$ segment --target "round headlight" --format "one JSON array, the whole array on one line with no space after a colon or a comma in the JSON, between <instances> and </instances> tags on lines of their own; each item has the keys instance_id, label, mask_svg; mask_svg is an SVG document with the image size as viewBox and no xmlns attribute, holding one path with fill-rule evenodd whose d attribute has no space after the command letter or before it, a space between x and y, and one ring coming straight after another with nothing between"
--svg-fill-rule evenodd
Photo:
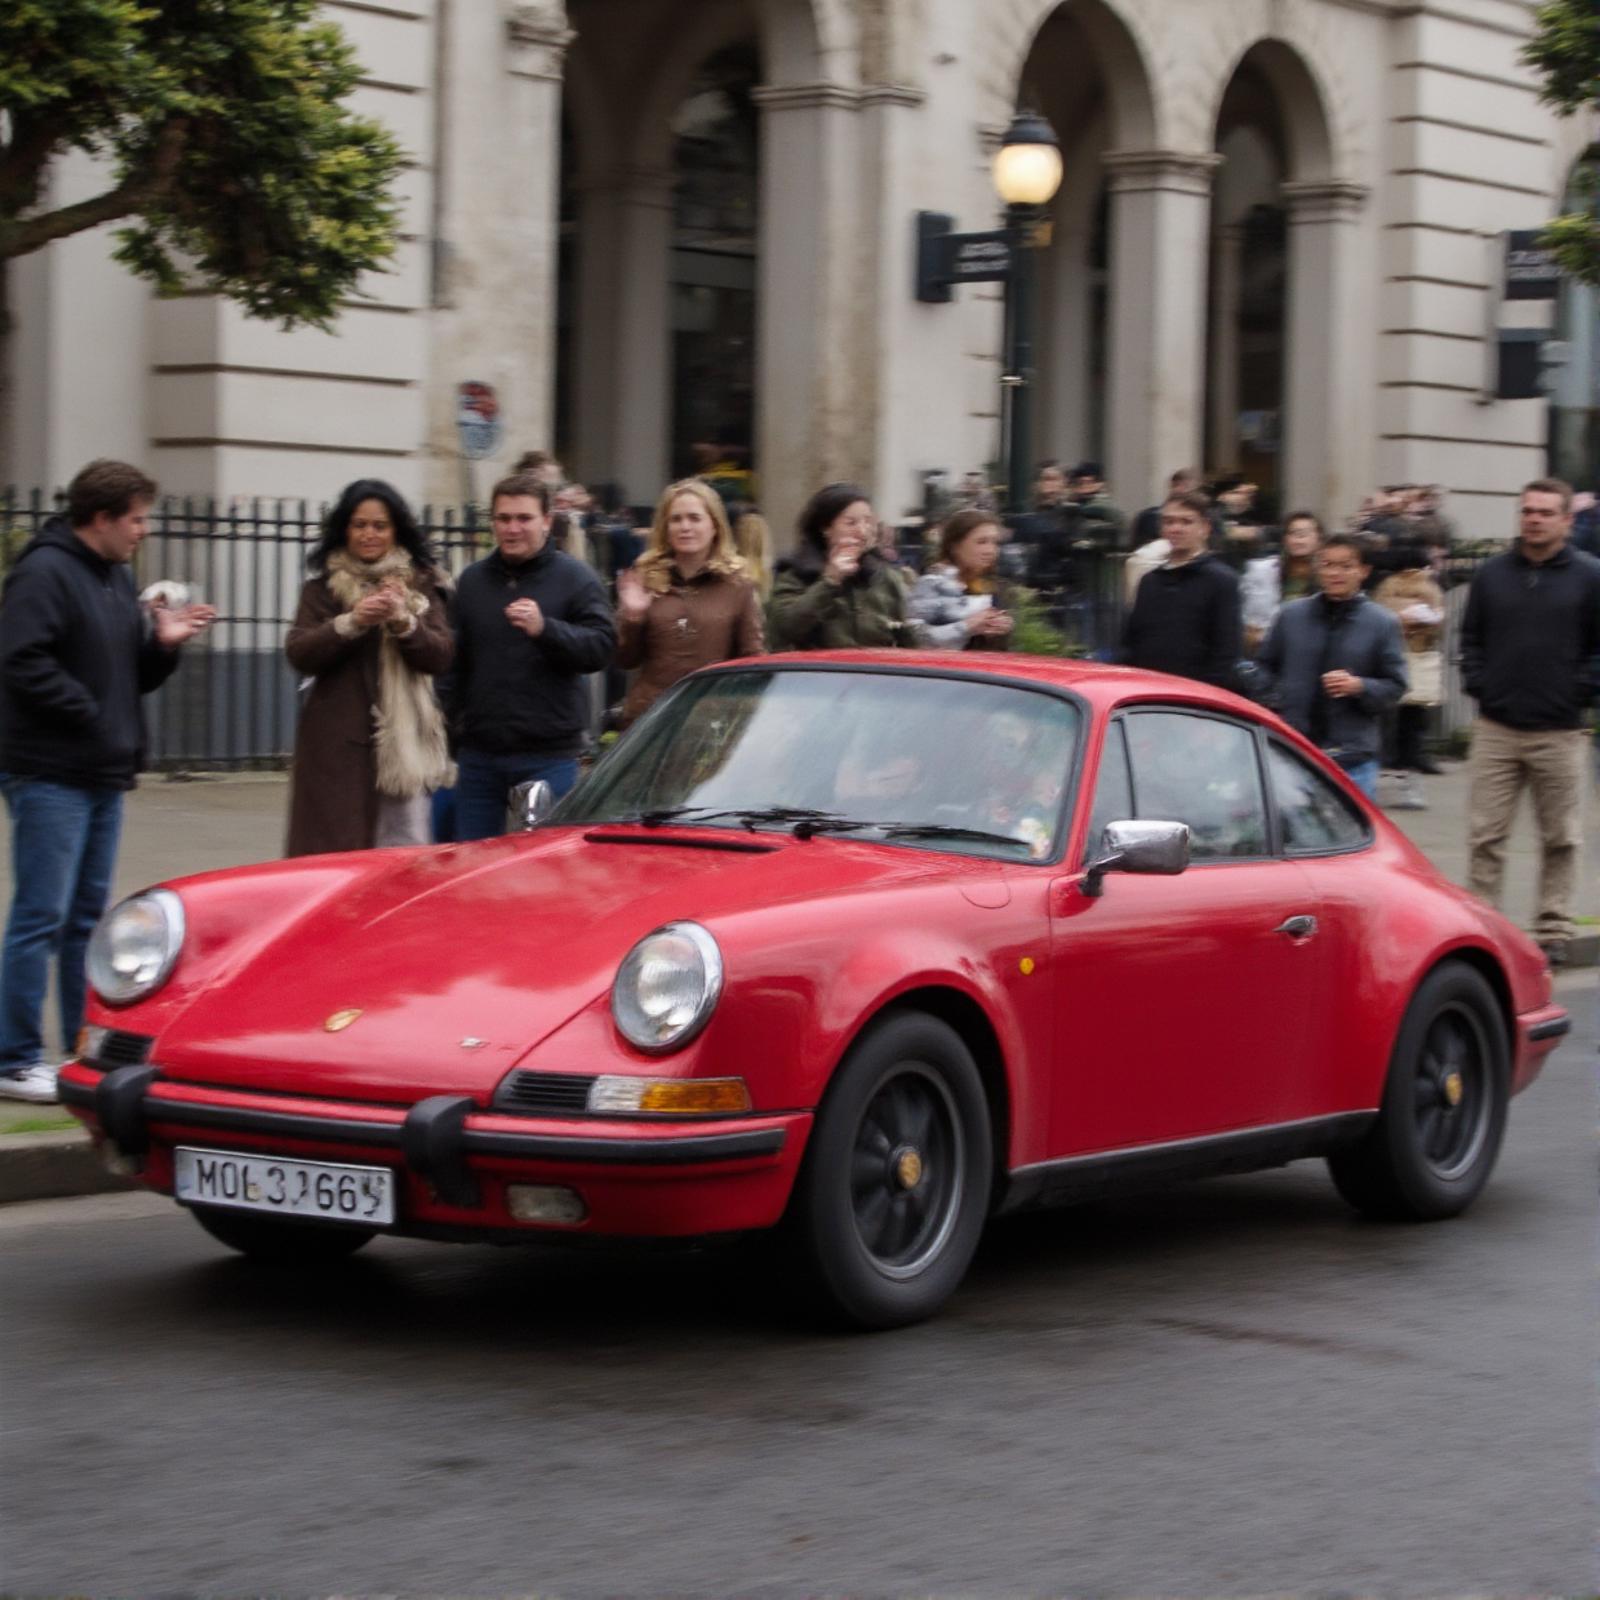
<instances>
[{"instance_id":1,"label":"round headlight","mask_svg":"<svg viewBox=\"0 0 1600 1600\"><path fill-rule=\"evenodd\" d=\"M109 1004L127 1004L149 995L164 983L174 967L184 942L185 924L182 900L171 890L157 889L123 900L101 919L91 938L87 954L87 976L94 991Z\"/></svg>"},{"instance_id":2,"label":"round headlight","mask_svg":"<svg viewBox=\"0 0 1600 1600\"><path fill-rule=\"evenodd\" d=\"M721 991L723 972L720 950L709 932L695 923L677 921L649 934L632 949L619 968L612 992L612 1013L619 1030L636 1047L647 1052L664 1052L684 1045L702 1029L715 1007Z\"/></svg>"}]
</instances>

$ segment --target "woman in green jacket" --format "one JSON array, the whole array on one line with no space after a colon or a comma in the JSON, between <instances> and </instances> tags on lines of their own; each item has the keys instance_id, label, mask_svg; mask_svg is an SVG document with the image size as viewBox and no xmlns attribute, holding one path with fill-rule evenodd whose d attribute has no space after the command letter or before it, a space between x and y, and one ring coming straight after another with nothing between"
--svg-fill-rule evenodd
<instances>
[{"instance_id":1,"label":"woman in green jacket","mask_svg":"<svg viewBox=\"0 0 1600 1600\"><path fill-rule=\"evenodd\" d=\"M916 647L921 641L907 615L905 588L892 570L876 553L877 523L867 494L852 484L831 484L814 494L799 518L800 550L779 564L768 609L768 647L775 651L870 647Z\"/></svg>"}]
</instances>

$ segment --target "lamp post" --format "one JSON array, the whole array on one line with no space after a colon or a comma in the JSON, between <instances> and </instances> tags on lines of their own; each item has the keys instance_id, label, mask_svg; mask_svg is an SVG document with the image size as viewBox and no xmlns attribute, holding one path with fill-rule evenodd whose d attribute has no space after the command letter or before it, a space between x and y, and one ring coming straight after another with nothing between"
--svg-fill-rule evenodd
<instances>
[{"instance_id":1,"label":"lamp post","mask_svg":"<svg viewBox=\"0 0 1600 1600\"><path fill-rule=\"evenodd\" d=\"M1014 117L993 161L993 179L1005 211L1010 260L1006 303L1002 425L1008 511L1014 515L1026 507L1030 476L1028 456L1032 433L1036 280L1035 252L1044 211L1059 190L1064 168L1059 142L1047 120L1026 109Z\"/></svg>"},{"instance_id":2,"label":"lamp post","mask_svg":"<svg viewBox=\"0 0 1600 1600\"><path fill-rule=\"evenodd\" d=\"M1044 211L1059 189L1064 168L1059 143L1048 122L1032 110L1015 114L992 164L995 187L1005 208L1004 228L994 232L956 233L951 216L926 211L917 213L916 297L931 305L951 302L956 284L997 281L1007 285L1003 385L1003 459L1006 465L1008 510L1013 515L1024 508L1028 491L1028 450L1031 428L1034 274L1033 255L1038 243Z\"/></svg>"}]
</instances>

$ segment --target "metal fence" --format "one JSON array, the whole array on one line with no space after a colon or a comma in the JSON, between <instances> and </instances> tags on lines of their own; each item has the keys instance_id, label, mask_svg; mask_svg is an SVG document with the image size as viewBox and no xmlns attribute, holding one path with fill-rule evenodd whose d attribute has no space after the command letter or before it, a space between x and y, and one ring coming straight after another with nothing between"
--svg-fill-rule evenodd
<instances>
[{"instance_id":1,"label":"metal fence","mask_svg":"<svg viewBox=\"0 0 1600 1600\"><path fill-rule=\"evenodd\" d=\"M152 766L167 770L271 768L286 763L293 746L300 686L282 651L325 508L303 501L165 499L152 508L151 530L137 553L133 569L139 588L165 578L185 583L219 612L216 625L185 652L184 667L147 701ZM1055 630L1022 648L1065 647L1069 652L1108 659L1118 646L1127 607L1125 553L1080 552L1068 563L1062 586L1039 595L1037 620ZM1437 719L1435 737L1446 740L1472 723L1473 707L1461 692L1455 660L1467 583L1482 557L1451 557L1441 578L1446 591L1445 700ZM487 519L480 507L423 508L418 522L435 555L455 576L493 547ZM60 504L59 497L8 490L0 494L0 571ZM597 721L601 685L595 681Z\"/></svg>"},{"instance_id":2,"label":"metal fence","mask_svg":"<svg viewBox=\"0 0 1600 1600\"><path fill-rule=\"evenodd\" d=\"M271 768L286 763L293 746L300 683L284 658L283 645L306 574L306 560L319 538L324 508L305 501L257 500L218 503L213 500L165 498L152 508L151 530L134 557L134 576L139 589L164 578L190 585L194 598L217 607L218 621L204 637L186 649L183 667L146 701L152 766L167 770ZM418 522L437 558L455 575L491 547L487 521L480 508L424 508ZM0 495L0 559L6 567L46 518L60 510L59 497L9 490Z\"/></svg>"}]
</instances>

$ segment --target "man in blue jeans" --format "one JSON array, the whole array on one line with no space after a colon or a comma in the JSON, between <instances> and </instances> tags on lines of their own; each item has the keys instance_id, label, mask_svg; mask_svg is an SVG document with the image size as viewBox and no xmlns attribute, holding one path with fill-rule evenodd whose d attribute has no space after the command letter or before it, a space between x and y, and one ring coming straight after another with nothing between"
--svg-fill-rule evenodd
<instances>
[{"instance_id":1,"label":"man in blue jeans","mask_svg":"<svg viewBox=\"0 0 1600 1600\"><path fill-rule=\"evenodd\" d=\"M463 572L456 595L456 654L447 690L449 718L458 743L457 840L475 840L505 833L508 790L520 782L544 778L558 798L573 788L590 713L583 675L603 670L614 654L616 627L599 578L586 564L550 546L549 485L531 472L504 478L491 492L491 517L497 550Z\"/></svg>"},{"instance_id":2,"label":"man in blue jeans","mask_svg":"<svg viewBox=\"0 0 1600 1600\"><path fill-rule=\"evenodd\" d=\"M55 1101L55 1068L43 1060L42 1017L50 960L56 958L61 1036L70 1049L83 1021L86 945L110 894L124 797L144 763L145 737L140 697L162 683L177 666L179 646L211 623L210 607L157 608L147 615L137 600L128 564L145 536L156 484L126 463L98 459L79 472L68 488L67 516L50 518L20 554L0 598L0 784L11 818L13 894L0 963L0 1098L46 1103Z\"/></svg>"}]
</instances>

